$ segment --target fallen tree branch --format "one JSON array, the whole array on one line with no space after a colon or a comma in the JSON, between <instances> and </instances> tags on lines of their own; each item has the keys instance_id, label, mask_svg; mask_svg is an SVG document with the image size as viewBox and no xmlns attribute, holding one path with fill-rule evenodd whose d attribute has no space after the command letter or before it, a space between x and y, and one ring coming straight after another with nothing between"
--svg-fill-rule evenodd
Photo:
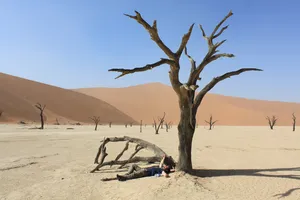
<instances>
[{"instance_id":1,"label":"fallen tree branch","mask_svg":"<svg viewBox=\"0 0 300 200\"><path fill-rule=\"evenodd\" d=\"M169 156L161 149L155 145L151 143L137 138L133 138L126 136L122 137L119 137L105 138L102 140L95 159L95 163L99 164L90 172L92 173L96 171L100 168L104 166L110 165L110 167L113 165L120 165L119 169L125 166L126 164L140 162L146 162L151 163L160 162L162 158L165 154L165 157L164 164L171 166L173 168L175 168L175 163L174 159L170 156ZM123 141L127 141L127 142L123 150L117 156L115 160L104 162L105 157L107 156L106 149L105 145L109 142L121 142ZM136 145L134 153L127 160L123 160L119 161L119 160L125 151L128 150L129 143L135 143ZM137 157L136 155L141 149L146 149L150 150L154 152L155 156L149 157ZM99 156L100 158L100 162L98 162Z\"/></svg>"},{"instance_id":2,"label":"fallen tree branch","mask_svg":"<svg viewBox=\"0 0 300 200\"><path fill-rule=\"evenodd\" d=\"M162 157L163 155L167 155L163 150L156 146L156 145L141 139L129 137L128 136L125 136L121 137L116 137L106 138L100 142L102 142L102 143L99 148L96 156L95 159L94 163L97 164L98 164L99 157L101 153L101 145L104 146L109 142L122 142L127 141L131 143L139 144L142 147L149 150L153 151L156 156Z\"/></svg>"}]
</instances>

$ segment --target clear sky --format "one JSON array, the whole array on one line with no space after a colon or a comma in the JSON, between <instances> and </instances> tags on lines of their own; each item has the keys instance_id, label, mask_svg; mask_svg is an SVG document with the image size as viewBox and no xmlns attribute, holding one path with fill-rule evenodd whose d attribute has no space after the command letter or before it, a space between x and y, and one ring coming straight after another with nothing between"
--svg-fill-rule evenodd
<instances>
[{"instance_id":1,"label":"clear sky","mask_svg":"<svg viewBox=\"0 0 300 200\"><path fill-rule=\"evenodd\" d=\"M138 10L150 24L156 18L161 38L174 52L180 43L182 35L186 33L191 23L202 24L207 33L231 10L235 13L227 22L230 26L220 39L227 39L226 43L219 49L223 52L234 53L237 57L230 59L221 59L208 66L203 73L203 81L198 84L202 86L215 76L243 67L253 67L262 68L265 72L248 72L237 77L233 77L218 84L212 91L214 93L251 98L300 102L300 43L299 36L300 0L225 0L206 1L198 0L153 0L149 1L135 0L112 0L108 1L76 0L1 0L0 5L0 72L6 73L57 86L67 88L98 87L120 87L152 82L161 82L169 85L167 65L145 73L138 73L115 80L117 73L106 71L110 68L120 67L125 68L141 67L146 64L155 62L164 55L141 26L133 20L124 16L123 13L134 14L134 10ZM190 42L188 44L189 52L199 63L207 51L207 46L197 25L194 29ZM186 81L190 67L187 57L183 56L180 77L182 82Z\"/></svg>"}]
</instances>

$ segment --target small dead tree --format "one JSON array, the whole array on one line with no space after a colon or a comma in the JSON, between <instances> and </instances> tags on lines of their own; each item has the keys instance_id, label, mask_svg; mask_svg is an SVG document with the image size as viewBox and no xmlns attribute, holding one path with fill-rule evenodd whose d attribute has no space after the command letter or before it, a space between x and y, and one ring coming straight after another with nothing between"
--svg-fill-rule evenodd
<instances>
[{"instance_id":1,"label":"small dead tree","mask_svg":"<svg viewBox=\"0 0 300 200\"><path fill-rule=\"evenodd\" d=\"M56 119L55 125L60 125L60 124L57 118Z\"/></svg>"},{"instance_id":2,"label":"small dead tree","mask_svg":"<svg viewBox=\"0 0 300 200\"><path fill-rule=\"evenodd\" d=\"M295 131L296 125L296 117L294 113L292 114L293 126L293 131Z\"/></svg>"},{"instance_id":3,"label":"small dead tree","mask_svg":"<svg viewBox=\"0 0 300 200\"><path fill-rule=\"evenodd\" d=\"M128 124L126 122L125 127L126 128L127 128Z\"/></svg>"},{"instance_id":4,"label":"small dead tree","mask_svg":"<svg viewBox=\"0 0 300 200\"><path fill-rule=\"evenodd\" d=\"M155 134L159 134L159 130L163 123L164 123L165 115L165 111L164 114L162 118L160 117L158 117L158 125L155 119L153 119L154 121Z\"/></svg>"},{"instance_id":5,"label":"small dead tree","mask_svg":"<svg viewBox=\"0 0 300 200\"><path fill-rule=\"evenodd\" d=\"M109 122L109 128L111 128L112 122Z\"/></svg>"},{"instance_id":6,"label":"small dead tree","mask_svg":"<svg viewBox=\"0 0 300 200\"><path fill-rule=\"evenodd\" d=\"M209 130L212 130L212 127L214 127L214 125L218 120L213 121L212 115L211 114L209 121L207 121L205 120L206 123L209 124Z\"/></svg>"},{"instance_id":7,"label":"small dead tree","mask_svg":"<svg viewBox=\"0 0 300 200\"><path fill-rule=\"evenodd\" d=\"M94 116L89 118L95 123L95 129L93 130L97 131L97 128L100 121L100 117L98 116Z\"/></svg>"},{"instance_id":8,"label":"small dead tree","mask_svg":"<svg viewBox=\"0 0 300 200\"><path fill-rule=\"evenodd\" d=\"M194 24L192 24L186 34L184 34L178 49L172 50L166 45L160 37L156 20L155 19L151 25L146 21L139 12L135 11L135 15L124 14L128 17L134 20L138 23L143 26L157 46L164 52L165 56L156 62L146 65L142 67L138 67L131 69L117 68L109 69L109 71L122 73L115 78L119 78L129 74L147 71L163 65L169 65L170 69L168 74L173 90L177 94L180 111L180 120L178 126L178 135L179 145L178 150L179 152L177 170L181 171L190 172L192 171L192 144L195 128L197 110L205 96L212 88L220 82L233 76L239 75L242 73L252 71L262 71L261 69L253 68L242 68L238 70L228 72L214 78L202 88L202 90L196 93L196 91L199 86L197 83L201 78L202 73L206 66L220 58L231 58L235 56L232 54L219 52L219 48L226 40L218 42L214 41L228 28L228 25L221 27L227 19L233 15L231 11L216 25L211 34L207 35L202 26L199 25L203 38L207 41L208 49L207 53L198 65L196 65L196 61L188 54L187 45L193 30ZM183 54L188 58L191 64L191 68L187 82L181 82L179 77L181 66L181 59Z\"/></svg>"},{"instance_id":9,"label":"small dead tree","mask_svg":"<svg viewBox=\"0 0 300 200\"><path fill-rule=\"evenodd\" d=\"M0 118L2 116L3 112L3 110L0 110Z\"/></svg>"},{"instance_id":10,"label":"small dead tree","mask_svg":"<svg viewBox=\"0 0 300 200\"><path fill-rule=\"evenodd\" d=\"M101 142L101 143L93 163L98 165L90 172L92 173L99 170L101 167L108 166L119 165L119 169L126 165L127 164L131 163L144 162L152 163L161 161L163 155L166 155L165 164L175 167L176 164L172 157L167 155L163 150L154 144L151 143L138 138L133 138L126 136L122 137L119 137L105 138ZM115 159L110 161L104 162L106 156L108 155L106 151L106 147L105 145L109 142L126 142L126 143L123 150L117 155ZM134 152L131 155L128 159L124 160L118 160L121 158L125 151L129 150L129 143L131 143L136 144ZM142 157L134 156L140 151L144 149L147 149L152 151L155 155L156 156L146 157Z\"/></svg>"},{"instance_id":11,"label":"small dead tree","mask_svg":"<svg viewBox=\"0 0 300 200\"><path fill-rule=\"evenodd\" d=\"M166 123L168 122L165 123L166 131L167 133L168 131L171 127L172 122L170 122Z\"/></svg>"},{"instance_id":12,"label":"small dead tree","mask_svg":"<svg viewBox=\"0 0 300 200\"><path fill-rule=\"evenodd\" d=\"M143 124L141 119L140 124L140 133L142 133L142 126Z\"/></svg>"},{"instance_id":13,"label":"small dead tree","mask_svg":"<svg viewBox=\"0 0 300 200\"><path fill-rule=\"evenodd\" d=\"M40 111L40 115L41 125L40 129L44 129L44 115L43 112L44 114L44 110L46 106L47 105L43 105L43 107L40 103L36 103L35 107Z\"/></svg>"},{"instance_id":14,"label":"small dead tree","mask_svg":"<svg viewBox=\"0 0 300 200\"><path fill-rule=\"evenodd\" d=\"M266 118L267 119L271 130L273 130L273 128L275 125L278 119L277 120L276 116L273 115L271 119L268 115Z\"/></svg>"}]
</instances>

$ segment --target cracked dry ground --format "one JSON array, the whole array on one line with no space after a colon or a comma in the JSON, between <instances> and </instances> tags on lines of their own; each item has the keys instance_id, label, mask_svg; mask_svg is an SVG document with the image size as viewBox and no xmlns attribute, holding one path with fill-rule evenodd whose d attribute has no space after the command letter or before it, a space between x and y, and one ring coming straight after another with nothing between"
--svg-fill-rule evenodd
<instances>
[{"instance_id":1,"label":"cracked dry ground","mask_svg":"<svg viewBox=\"0 0 300 200\"><path fill-rule=\"evenodd\" d=\"M151 127L144 128L143 133L139 133L139 127L126 128L116 126L111 128L100 126L98 131L94 132L92 126L77 126L72 130L67 130L65 126L53 127L49 126L44 130L32 130L23 126L11 125L0 125L0 199L83 199L164 199L168 198L177 199L203 199L207 200L222 199L226 200L255 199L259 200L278 199L296 200L300 198L300 161L299 157L300 149L299 145L300 137L298 131L292 132L290 127L278 127L272 132L266 127L216 127L211 132L200 126L196 131L193 146L193 163L195 170L195 176L178 173L171 174L170 178L149 177L125 182L111 181L102 183L99 179L114 177L118 173L122 174L127 169L105 168L93 174L88 172L94 167L93 161L100 141L103 137L127 135L133 137L138 137L156 144L176 159L178 143L176 129L172 128L167 134L163 129L159 135L155 135ZM108 144L107 149L108 155L106 160L112 160L123 148L123 144ZM150 151L142 150L139 155L151 155ZM128 157L132 152L125 152L124 158Z\"/></svg>"}]
</instances>

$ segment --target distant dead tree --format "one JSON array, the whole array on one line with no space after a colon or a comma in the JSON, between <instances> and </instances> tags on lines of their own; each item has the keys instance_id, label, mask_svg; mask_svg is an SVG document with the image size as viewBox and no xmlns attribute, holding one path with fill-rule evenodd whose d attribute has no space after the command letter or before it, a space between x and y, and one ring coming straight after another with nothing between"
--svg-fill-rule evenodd
<instances>
[{"instance_id":1,"label":"distant dead tree","mask_svg":"<svg viewBox=\"0 0 300 200\"><path fill-rule=\"evenodd\" d=\"M207 121L205 120L206 123L209 124L209 130L212 130L212 127L214 127L214 125L218 120L213 121L213 118L211 114L209 121Z\"/></svg>"},{"instance_id":2,"label":"distant dead tree","mask_svg":"<svg viewBox=\"0 0 300 200\"><path fill-rule=\"evenodd\" d=\"M142 119L140 122L140 133L142 133L142 127L143 123L142 125Z\"/></svg>"},{"instance_id":3,"label":"distant dead tree","mask_svg":"<svg viewBox=\"0 0 300 200\"><path fill-rule=\"evenodd\" d=\"M43 112L44 114L44 110L46 106L47 105L43 105L43 107L40 103L36 103L35 107L40 110L40 115L41 125L40 129L44 129L44 115Z\"/></svg>"},{"instance_id":4,"label":"distant dead tree","mask_svg":"<svg viewBox=\"0 0 300 200\"><path fill-rule=\"evenodd\" d=\"M126 122L125 127L126 128L127 128L128 124Z\"/></svg>"},{"instance_id":5,"label":"distant dead tree","mask_svg":"<svg viewBox=\"0 0 300 200\"><path fill-rule=\"evenodd\" d=\"M0 110L0 118L2 116L3 112L4 111Z\"/></svg>"},{"instance_id":6,"label":"distant dead tree","mask_svg":"<svg viewBox=\"0 0 300 200\"><path fill-rule=\"evenodd\" d=\"M171 123L173 122L167 122L165 123L166 131L167 133L168 131L171 127Z\"/></svg>"},{"instance_id":7,"label":"distant dead tree","mask_svg":"<svg viewBox=\"0 0 300 200\"><path fill-rule=\"evenodd\" d=\"M89 118L93 121L94 121L95 125L95 129L94 129L96 132L99 122L100 122L100 118L101 117L97 116L98 117L94 116Z\"/></svg>"},{"instance_id":8,"label":"distant dead tree","mask_svg":"<svg viewBox=\"0 0 300 200\"><path fill-rule=\"evenodd\" d=\"M132 127L133 123L131 121L130 126L131 127Z\"/></svg>"},{"instance_id":9,"label":"distant dead tree","mask_svg":"<svg viewBox=\"0 0 300 200\"><path fill-rule=\"evenodd\" d=\"M276 116L273 115L271 119L268 115L266 118L267 119L271 130L273 130L273 128L276 123L278 119L277 120Z\"/></svg>"},{"instance_id":10,"label":"distant dead tree","mask_svg":"<svg viewBox=\"0 0 300 200\"><path fill-rule=\"evenodd\" d=\"M112 122L109 122L109 128L111 128Z\"/></svg>"},{"instance_id":11,"label":"distant dead tree","mask_svg":"<svg viewBox=\"0 0 300 200\"><path fill-rule=\"evenodd\" d=\"M295 131L296 121L296 117L294 113L292 114L293 124L293 131Z\"/></svg>"},{"instance_id":12,"label":"distant dead tree","mask_svg":"<svg viewBox=\"0 0 300 200\"><path fill-rule=\"evenodd\" d=\"M57 118L56 117L56 122L53 124L57 125L61 125L60 124Z\"/></svg>"},{"instance_id":13,"label":"distant dead tree","mask_svg":"<svg viewBox=\"0 0 300 200\"><path fill-rule=\"evenodd\" d=\"M158 117L158 125L155 119L153 119L154 121L155 134L159 134L159 130L161 126L164 122L165 116L165 111L164 114L162 118L160 117Z\"/></svg>"}]
</instances>

